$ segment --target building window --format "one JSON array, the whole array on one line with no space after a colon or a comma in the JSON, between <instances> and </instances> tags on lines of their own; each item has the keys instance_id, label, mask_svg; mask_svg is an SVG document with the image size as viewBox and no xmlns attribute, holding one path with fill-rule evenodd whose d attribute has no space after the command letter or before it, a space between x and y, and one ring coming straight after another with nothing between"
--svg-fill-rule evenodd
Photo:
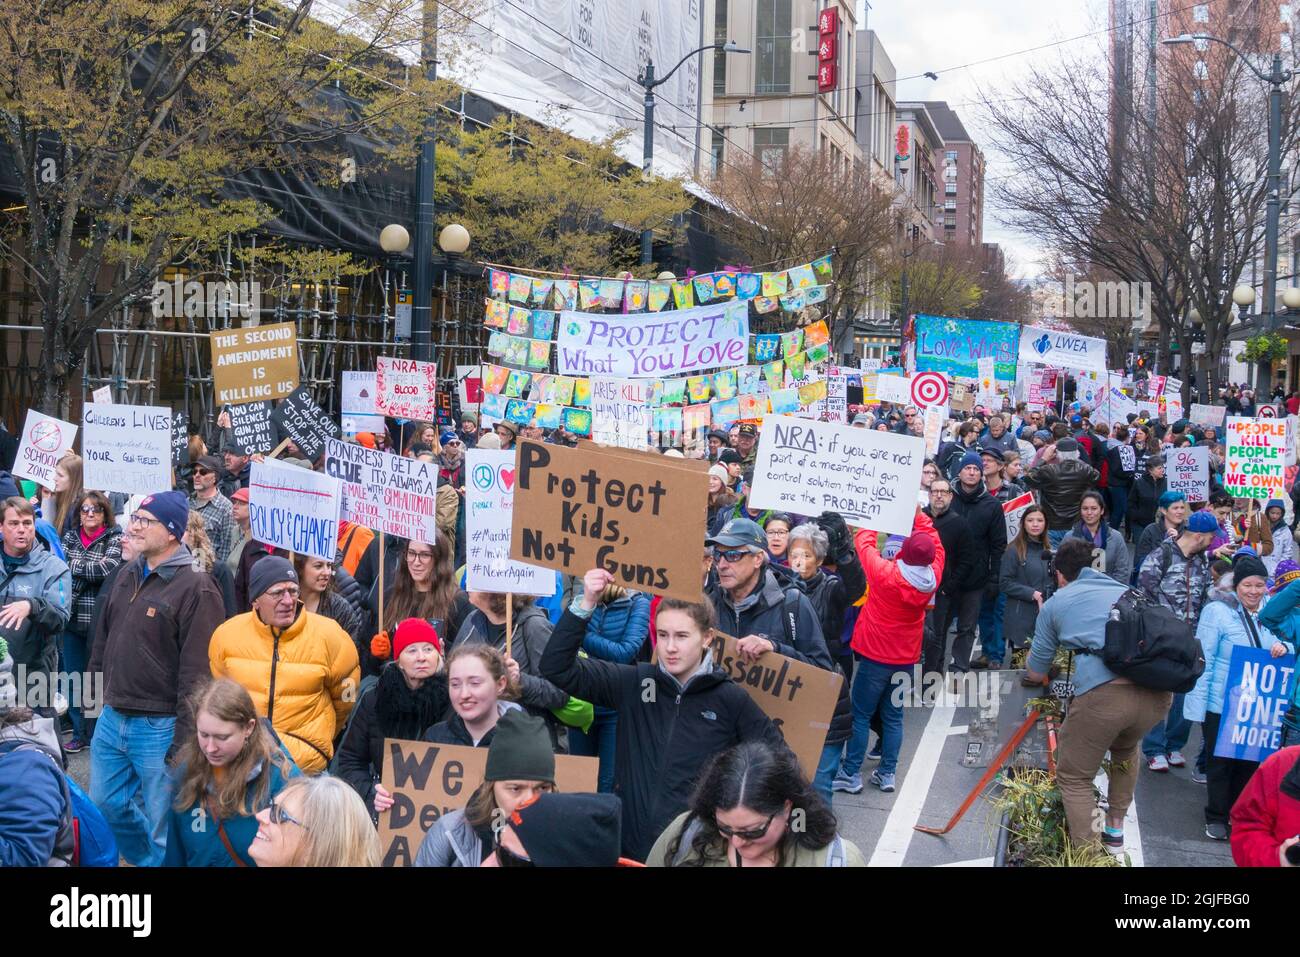
<instances>
[{"instance_id":1,"label":"building window","mask_svg":"<svg viewBox=\"0 0 1300 957\"><path fill-rule=\"evenodd\" d=\"M1193 11L1193 21L1199 23L1209 23L1209 4L1199 4L1194 6Z\"/></svg>"},{"instance_id":2,"label":"building window","mask_svg":"<svg viewBox=\"0 0 1300 957\"><path fill-rule=\"evenodd\" d=\"M712 174L716 177L720 173L723 163L725 137L720 130L714 129L711 132L711 166Z\"/></svg>"},{"instance_id":3,"label":"building window","mask_svg":"<svg viewBox=\"0 0 1300 957\"><path fill-rule=\"evenodd\" d=\"M758 0L756 27L756 93L788 93L791 89L792 25L792 0Z\"/></svg>"},{"instance_id":4,"label":"building window","mask_svg":"<svg viewBox=\"0 0 1300 957\"><path fill-rule=\"evenodd\" d=\"M957 162L958 154L956 150L945 151L945 160L953 163Z\"/></svg>"},{"instance_id":5,"label":"building window","mask_svg":"<svg viewBox=\"0 0 1300 957\"><path fill-rule=\"evenodd\" d=\"M754 155L768 170L778 170L784 162L789 148L790 128L755 128L754 133Z\"/></svg>"},{"instance_id":6,"label":"building window","mask_svg":"<svg viewBox=\"0 0 1300 957\"><path fill-rule=\"evenodd\" d=\"M713 53L713 93L718 96L725 95L726 85L727 54L716 49ZM724 43L727 39L727 26L728 0L715 0L715 21L714 38L716 43Z\"/></svg>"},{"instance_id":7,"label":"building window","mask_svg":"<svg viewBox=\"0 0 1300 957\"><path fill-rule=\"evenodd\" d=\"M956 208L956 204L955 200L946 200L945 203L944 208L946 212L955 212Z\"/></svg>"},{"instance_id":8,"label":"building window","mask_svg":"<svg viewBox=\"0 0 1300 957\"><path fill-rule=\"evenodd\" d=\"M1209 40L1202 38L1196 38L1194 41L1195 50L1203 52L1209 49Z\"/></svg>"},{"instance_id":9,"label":"building window","mask_svg":"<svg viewBox=\"0 0 1300 957\"><path fill-rule=\"evenodd\" d=\"M945 186L945 194L949 196L957 196L957 186L955 182L948 182Z\"/></svg>"}]
</instances>

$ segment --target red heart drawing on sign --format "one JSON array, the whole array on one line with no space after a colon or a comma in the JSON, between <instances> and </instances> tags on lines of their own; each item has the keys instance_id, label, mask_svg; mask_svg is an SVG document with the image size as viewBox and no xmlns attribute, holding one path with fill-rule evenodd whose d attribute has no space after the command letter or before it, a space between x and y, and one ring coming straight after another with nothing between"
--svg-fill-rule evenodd
<instances>
[{"instance_id":1,"label":"red heart drawing on sign","mask_svg":"<svg viewBox=\"0 0 1300 957\"><path fill-rule=\"evenodd\" d=\"M515 476L515 470L503 468L500 473L502 483L507 491L511 491L513 487Z\"/></svg>"}]
</instances>

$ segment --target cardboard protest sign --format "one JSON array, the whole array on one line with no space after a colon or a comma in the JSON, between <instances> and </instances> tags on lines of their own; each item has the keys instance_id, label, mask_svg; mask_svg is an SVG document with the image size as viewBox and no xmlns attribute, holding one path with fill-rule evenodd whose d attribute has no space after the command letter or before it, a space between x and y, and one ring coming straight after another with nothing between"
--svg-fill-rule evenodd
<instances>
[{"instance_id":1,"label":"cardboard protest sign","mask_svg":"<svg viewBox=\"0 0 1300 957\"><path fill-rule=\"evenodd\" d=\"M478 411L480 405L482 401L482 365L456 365L456 371L458 398L461 414Z\"/></svg>"},{"instance_id":2,"label":"cardboard protest sign","mask_svg":"<svg viewBox=\"0 0 1300 957\"><path fill-rule=\"evenodd\" d=\"M180 410L173 418L171 434L171 465L176 468L189 464L190 460L188 426L188 414Z\"/></svg>"},{"instance_id":3,"label":"cardboard protest sign","mask_svg":"<svg viewBox=\"0 0 1300 957\"><path fill-rule=\"evenodd\" d=\"M342 376L341 403L342 432L353 435L359 432L376 432L383 431L385 427L384 417L376 413L374 397L376 390L377 373L368 371L343 371Z\"/></svg>"},{"instance_id":4,"label":"cardboard protest sign","mask_svg":"<svg viewBox=\"0 0 1300 957\"><path fill-rule=\"evenodd\" d=\"M778 728L810 780L815 776L842 682L843 675L772 652L764 653L751 664L742 661L736 638L715 632L712 647L714 664L744 689Z\"/></svg>"},{"instance_id":5,"label":"cardboard protest sign","mask_svg":"<svg viewBox=\"0 0 1300 957\"><path fill-rule=\"evenodd\" d=\"M1189 502L1208 502L1210 477L1209 450L1207 446L1193 446L1172 450L1166 457L1167 463L1167 491L1178 491L1186 494Z\"/></svg>"},{"instance_id":6,"label":"cardboard protest sign","mask_svg":"<svg viewBox=\"0 0 1300 957\"><path fill-rule=\"evenodd\" d=\"M49 490L54 490L55 473L59 460L71 449L78 430L77 426L29 408L24 424L12 474L16 477L28 479Z\"/></svg>"},{"instance_id":7,"label":"cardboard protest sign","mask_svg":"<svg viewBox=\"0 0 1300 957\"><path fill-rule=\"evenodd\" d=\"M411 866L424 835L443 815L464 808L484 778L488 749L391 739L384 740L381 782L393 797L393 808L380 815L378 831L382 850L381 862L384 867ZM561 793L596 793L598 784L599 758L556 754L556 788Z\"/></svg>"},{"instance_id":8,"label":"cardboard protest sign","mask_svg":"<svg viewBox=\"0 0 1300 957\"><path fill-rule=\"evenodd\" d=\"M439 466L346 442L328 437L325 441L325 473L342 481L341 519L384 533L432 545L436 538L436 497Z\"/></svg>"},{"instance_id":9,"label":"cardboard protest sign","mask_svg":"<svg viewBox=\"0 0 1300 957\"><path fill-rule=\"evenodd\" d=\"M170 408L127 405L103 405L88 403L82 409L83 487L107 491L137 493L142 490L160 491L172 488L171 463L171 435L173 416Z\"/></svg>"},{"instance_id":10,"label":"cardboard protest sign","mask_svg":"<svg viewBox=\"0 0 1300 957\"><path fill-rule=\"evenodd\" d=\"M595 443L635 449L647 449L651 421L650 382L643 380L593 377L591 381L592 439Z\"/></svg>"},{"instance_id":11,"label":"cardboard protest sign","mask_svg":"<svg viewBox=\"0 0 1300 957\"><path fill-rule=\"evenodd\" d=\"M251 464L248 504L251 537L256 541L297 553L302 553L333 562L337 551L341 490L341 482L336 478L299 467L268 459Z\"/></svg>"},{"instance_id":12,"label":"cardboard protest sign","mask_svg":"<svg viewBox=\"0 0 1300 957\"><path fill-rule=\"evenodd\" d=\"M212 331L210 341L215 400L218 405L276 400L290 395L299 386L299 362L295 324L290 322Z\"/></svg>"},{"instance_id":13,"label":"cardboard protest sign","mask_svg":"<svg viewBox=\"0 0 1300 957\"><path fill-rule=\"evenodd\" d=\"M1190 406L1189 420L1194 423L1218 427L1224 424L1226 413L1226 407L1195 403Z\"/></svg>"},{"instance_id":14,"label":"cardboard protest sign","mask_svg":"<svg viewBox=\"0 0 1300 957\"><path fill-rule=\"evenodd\" d=\"M911 534L925 450L923 438L825 423L803 422L782 415L764 419L749 500L749 507L815 515L827 509L841 513L848 522L878 531L906 535Z\"/></svg>"},{"instance_id":15,"label":"cardboard protest sign","mask_svg":"<svg viewBox=\"0 0 1300 957\"><path fill-rule=\"evenodd\" d=\"M1280 747L1283 716L1288 709L1296 674L1296 655L1271 658L1270 643L1266 638L1264 648L1236 644L1232 649L1225 689L1219 731L1214 747L1214 756L1260 763Z\"/></svg>"},{"instance_id":16,"label":"cardboard protest sign","mask_svg":"<svg viewBox=\"0 0 1300 957\"><path fill-rule=\"evenodd\" d=\"M318 406L307 389L303 387L298 389L272 412L272 420L283 432L289 436L308 460L315 462L324 450L324 439L329 438L339 438L341 433L339 427L327 413Z\"/></svg>"},{"instance_id":17,"label":"cardboard protest sign","mask_svg":"<svg viewBox=\"0 0 1300 957\"><path fill-rule=\"evenodd\" d=\"M700 552L686 543L704 544L707 506L707 481L696 469L672 466L677 460L656 456L657 468L649 471L638 454L589 445L576 449L524 440L519 443L510 558L579 576L598 566L611 572L617 585L698 602L701 596Z\"/></svg>"},{"instance_id":18,"label":"cardboard protest sign","mask_svg":"<svg viewBox=\"0 0 1300 957\"><path fill-rule=\"evenodd\" d=\"M377 363L374 405L377 413L392 417L430 421L436 417L436 402L437 366L433 363L400 358L378 357Z\"/></svg>"},{"instance_id":19,"label":"cardboard protest sign","mask_svg":"<svg viewBox=\"0 0 1300 957\"><path fill-rule=\"evenodd\" d=\"M277 444L272 420L273 402L255 402L246 404L230 406L227 410L230 416L234 447L243 454L264 453L271 451Z\"/></svg>"},{"instance_id":20,"label":"cardboard protest sign","mask_svg":"<svg viewBox=\"0 0 1300 957\"><path fill-rule=\"evenodd\" d=\"M1003 503L1004 518L1006 530L1007 542L1012 541L1018 533L1024 512L1035 503L1032 493L1027 492L1015 498Z\"/></svg>"},{"instance_id":21,"label":"cardboard protest sign","mask_svg":"<svg viewBox=\"0 0 1300 957\"><path fill-rule=\"evenodd\" d=\"M1285 474L1286 426L1285 420L1254 419L1228 416L1226 428L1226 455L1224 483L1225 490L1236 497L1261 499L1286 498Z\"/></svg>"},{"instance_id":22,"label":"cardboard protest sign","mask_svg":"<svg viewBox=\"0 0 1300 957\"><path fill-rule=\"evenodd\" d=\"M558 372L562 375L589 375L634 378L659 378L708 368L741 366L746 362L749 350L748 302L733 300L686 309L651 314L613 315L563 311L559 315L557 341Z\"/></svg>"},{"instance_id":23,"label":"cardboard protest sign","mask_svg":"<svg viewBox=\"0 0 1300 957\"><path fill-rule=\"evenodd\" d=\"M556 590L555 572L550 569L511 560L509 556L516 475L514 451L469 449L465 455L466 590L550 596Z\"/></svg>"}]
</instances>

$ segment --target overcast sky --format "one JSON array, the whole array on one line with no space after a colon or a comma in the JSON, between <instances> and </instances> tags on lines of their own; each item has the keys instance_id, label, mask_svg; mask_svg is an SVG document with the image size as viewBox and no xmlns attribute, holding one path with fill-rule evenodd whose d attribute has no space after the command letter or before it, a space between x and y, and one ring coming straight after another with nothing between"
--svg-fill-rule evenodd
<instances>
[{"instance_id":1,"label":"overcast sky","mask_svg":"<svg viewBox=\"0 0 1300 957\"><path fill-rule=\"evenodd\" d=\"M899 75L897 100L946 100L987 155L987 180L1014 174L1015 170L990 149L974 104L981 92L994 99L1036 61L1044 64L1059 53L1054 47L956 70L965 63L999 57L1107 28L1105 0L918 0L872 0L866 21L867 28L876 30ZM983 240L1002 244L1014 262L1016 272L1028 277L1039 274L1041 249L1031 237L1006 229L999 222L999 210L992 204L991 183L987 184ZM939 81L902 79L928 71L939 73ZM1071 47L1095 46L1103 37L1073 41ZM862 21L864 0L859 0L859 25Z\"/></svg>"}]
</instances>

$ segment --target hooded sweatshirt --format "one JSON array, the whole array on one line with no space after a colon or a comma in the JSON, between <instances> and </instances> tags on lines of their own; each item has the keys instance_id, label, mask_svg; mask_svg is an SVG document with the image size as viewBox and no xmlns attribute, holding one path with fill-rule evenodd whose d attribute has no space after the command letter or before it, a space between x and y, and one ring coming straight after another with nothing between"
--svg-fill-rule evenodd
<instances>
[{"instance_id":1,"label":"hooded sweatshirt","mask_svg":"<svg viewBox=\"0 0 1300 957\"><path fill-rule=\"evenodd\" d=\"M881 664L909 666L919 661L926 614L942 576L946 557L942 543L930 517L922 512L915 519L913 535L925 535L933 541L935 556L933 564L927 567L908 566L882 558L877 550L875 533L864 529L857 533L855 544L868 581L867 599L855 626L851 645L855 653Z\"/></svg>"}]
</instances>

